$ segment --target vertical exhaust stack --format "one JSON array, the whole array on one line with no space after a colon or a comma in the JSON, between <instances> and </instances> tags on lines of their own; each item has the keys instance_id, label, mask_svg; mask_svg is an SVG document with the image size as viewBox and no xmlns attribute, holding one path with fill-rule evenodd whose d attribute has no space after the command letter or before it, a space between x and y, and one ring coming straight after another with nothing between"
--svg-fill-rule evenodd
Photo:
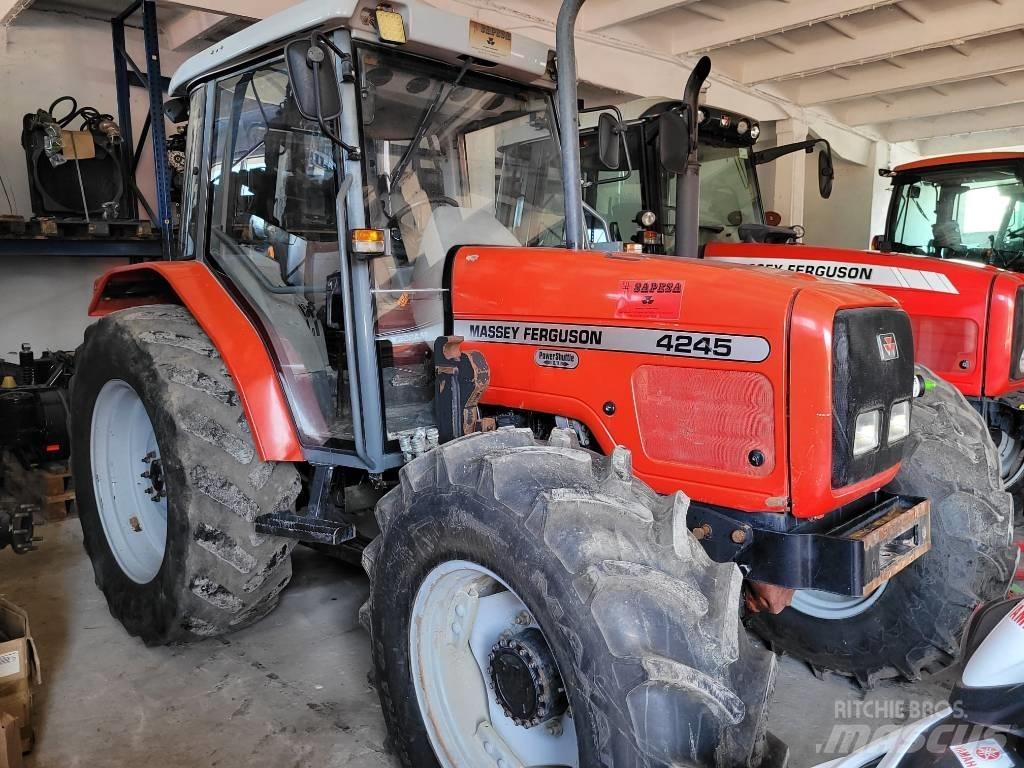
<instances>
[{"instance_id":1,"label":"vertical exhaust stack","mask_svg":"<svg viewBox=\"0 0 1024 768\"><path fill-rule=\"evenodd\" d=\"M584 225L584 216L582 200L577 91L577 72L574 37L576 20L585 0L563 0L557 20L556 34L557 100L565 210L566 244L569 249L581 248Z\"/></svg>"},{"instance_id":2,"label":"vertical exhaust stack","mask_svg":"<svg viewBox=\"0 0 1024 768\"><path fill-rule=\"evenodd\" d=\"M676 233L674 255L681 257L697 257L699 250L700 165L698 159L698 102L701 89L711 70L711 60L706 56L702 56L689 76L683 93L683 107L689 126L688 136L689 150L685 172L677 178L676 197Z\"/></svg>"}]
</instances>

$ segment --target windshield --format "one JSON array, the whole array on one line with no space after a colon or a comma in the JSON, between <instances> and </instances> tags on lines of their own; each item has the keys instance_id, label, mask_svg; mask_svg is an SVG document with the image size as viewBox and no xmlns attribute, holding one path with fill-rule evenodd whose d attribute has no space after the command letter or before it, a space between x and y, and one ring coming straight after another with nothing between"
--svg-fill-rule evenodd
<instances>
[{"instance_id":1,"label":"windshield","mask_svg":"<svg viewBox=\"0 0 1024 768\"><path fill-rule=\"evenodd\" d=\"M646 208L656 211L658 221L653 228L664 234L664 252L673 252L675 236L675 200L676 176L660 171L661 201L643 200L643 174L657 160L656 143L645 139L643 124L634 122L627 134L634 171L627 178L624 152L621 161L621 170L605 170L598 158L596 132L586 132L581 138L581 154L584 178L588 184L584 191L585 201L607 221L614 240L618 233L625 242L641 242L640 226L635 221L636 215ZM700 245L713 241L739 242L739 225L746 223L763 223L763 215L749 149L745 147L719 147L701 143L698 152L701 168L700 209ZM594 241L601 241L603 226L588 215L588 224Z\"/></svg>"},{"instance_id":2,"label":"windshield","mask_svg":"<svg viewBox=\"0 0 1024 768\"><path fill-rule=\"evenodd\" d=\"M894 251L945 258L967 258L1005 266L1018 266L1024 250L1024 185L1016 169L1011 166L963 167L939 169L911 177L903 176L895 183L886 236L886 247Z\"/></svg>"},{"instance_id":3,"label":"windshield","mask_svg":"<svg viewBox=\"0 0 1024 768\"><path fill-rule=\"evenodd\" d=\"M564 203L560 160L552 101L549 92L404 55L368 48L359 51L366 204L369 226L389 231L391 254L371 262L378 340L385 363L385 408L389 436L433 421L431 345L443 333L443 272L447 255L456 245L562 245L564 241Z\"/></svg>"},{"instance_id":4,"label":"windshield","mask_svg":"<svg viewBox=\"0 0 1024 768\"><path fill-rule=\"evenodd\" d=\"M698 152L700 164L700 246L710 242L740 242L739 227L743 224L762 224L763 220L755 174L749 159L750 150L746 147L732 148L701 145ZM674 247L676 176L663 172L663 180L667 178L667 204L671 207L666 222L666 247L670 253Z\"/></svg>"}]
</instances>

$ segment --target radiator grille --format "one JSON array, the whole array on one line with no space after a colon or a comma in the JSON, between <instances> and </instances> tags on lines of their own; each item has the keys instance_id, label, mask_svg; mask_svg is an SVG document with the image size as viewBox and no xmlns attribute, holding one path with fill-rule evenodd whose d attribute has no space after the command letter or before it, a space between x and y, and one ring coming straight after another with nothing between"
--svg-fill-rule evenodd
<instances>
[{"instance_id":1,"label":"radiator grille","mask_svg":"<svg viewBox=\"0 0 1024 768\"><path fill-rule=\"evenodd\" d=\"M631 380L643 450L651 459L730 472L750 476L763 476L771 473L775 464L774 395L769 379L759 373L694 369L681 367L647 365L637 369Z\"/></svg>"}]
</instances>

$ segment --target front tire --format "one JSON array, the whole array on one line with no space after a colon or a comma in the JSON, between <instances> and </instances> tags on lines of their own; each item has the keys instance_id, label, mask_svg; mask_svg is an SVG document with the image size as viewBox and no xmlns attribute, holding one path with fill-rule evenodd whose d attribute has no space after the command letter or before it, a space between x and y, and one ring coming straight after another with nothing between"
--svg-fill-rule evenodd
<instances>
[{"instance_id":1,"label":"front tire","mask_svg":"<svg viewBox=\"0 0 1024 768\"><path fill-rule=\"evenodd\" d=\"M735 565L713 563L686 528L686 496L660 497L632 476L628 451L618 449L607 459L574 447L569 431L555 429L548 444L538 444L529 430L506 429L453 441L409 463L401 472L401 484L379 503L377 515L383 534L364 551L364 564L371 578L369 617L377 685L392 741L404 766L452 766L506 764L558 766L748 766L760 762L775 662L771 654L752 644L739 623L741 577ZM521 642L537 653L537 631L552 656L543 679L563 682L569 712L540 714L533 726L523 713L504 714L501 683L477 649L502 654ZM535 689L546 698L551 687Z\"/></svg>"},{"instance_id":2,"label":"front tire","mask_svg":"<svg viewBox=\"0 0 1024 768\"><path fill-rule=\"evenodd\" d=\"M256 534L253 522L262 513L293 508L301 482L291 464L262 462L258 457L234 386L214 345L185 308L157 305L118 311L87 328L85 341L77 353L71 406L72 466L85 547L112 615L149 645L225 634L253 623L272 611L291 574L291 540Z\"/></svg>"},{"instance_id":3,"label":"front tire","mask_svg":"<svg viewBox=\"0 0 1024 768\"><path fill-rule=\"evenodd\" d=\"M858 600L812 592L798 596L793 605L777 615L753 614L748 624L774 648L809 662L816 671L833 671L856 678L864 688L888 678L918 679L923 671L936 671L955 661L963 628L977 604L1004 596L1012 579L1016 552L1011 545L1013 510L1010 495L1002 490L999 458L983 420L956 389L919 366L918 372L935 381L935 387L913 402L912 428L900 473L886 489L892 493L931 498L932 549L869 597Z\"/></svg>"}]
</instances>

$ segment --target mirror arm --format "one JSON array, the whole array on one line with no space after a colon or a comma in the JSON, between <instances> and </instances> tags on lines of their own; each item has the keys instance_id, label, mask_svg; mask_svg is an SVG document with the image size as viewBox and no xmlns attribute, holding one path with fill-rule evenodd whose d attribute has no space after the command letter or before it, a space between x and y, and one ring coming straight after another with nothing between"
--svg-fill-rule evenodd
<instances>
[{"instance_id":1,"label":"mirror arm","mask_svg":"<svg viewBox=\"0 0 1024 768\"><path fill-rule=\"evenodd\" d=\"M335 145L345 150L348 159L355 160L360 159L361 155L359 148L347 143L329 126L322 113L322 104L320 84L320 73L321 61L310 61L315 85L314 96L316 110L317 122L324 135ZM351 57L320 32L313 32L310 37L311 46L318 47L322 45L326 47L337 56L340 61L347 64Z\"/></svg>"},{"instance_id":2,"label":"mirror arm","mask_svg":"<svg viewBox=\"0 0 1024 768\"><path fill-rule=\"evenodd\" d=\"M826 150L831 154L831 149L828 141L822 138L816 138L770 148L765 150L753 152L751 154L751 160L754 165L759 165L774 161L786 155L803 150L808 153L811 153L816 145L820 143L825 145Z\"/></svg>"},{"instance_id":3,"label":"mirror arm","mask_svg":"<svg viewBox=\"0 0 1024 768\"><path fill-rule=\"evenodd\" d=\"M314 89L314 95L317 119L320 128L328 139L334 144L345 150L348 159L354 160L360 159L361 155L359 148L345 142L329 127L322 113L321 93L319 85L319 69L322 64L313 61L312 65L314 81L317 85ZM318 44L317 35L314 35L314 45ZM337 51L336 47L332 44L328 45L332 50Z\"/></svg>"}]
</instances>

